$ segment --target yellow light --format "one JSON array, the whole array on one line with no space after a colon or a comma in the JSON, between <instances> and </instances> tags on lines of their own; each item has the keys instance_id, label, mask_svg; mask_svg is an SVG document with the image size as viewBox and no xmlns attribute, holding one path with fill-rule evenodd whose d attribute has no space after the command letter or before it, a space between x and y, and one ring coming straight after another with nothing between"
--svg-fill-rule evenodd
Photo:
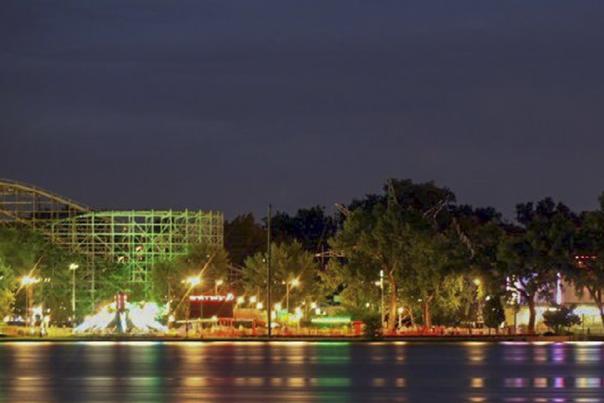
<instances>
[{"instance_id":1,"label":"yellow light","mask_svg":"<svg viewBox=\"0 0 604 403\"><path fill-rule=\"evenodd\" d=\"M257 302L257 297L255 296L253 296L249 298L250 305L251 304L253 304Z\"/></svg>"},{"instance_id":2,"label":"yellow light","mask_svg":"<svg viewBox=\"0 0 604 403\"><path fill-rule=\"evenodd\" d=\"M404 308L403 307L399 307L398 309L398 313L401 314L404 312Z\"/></svg>"},{"instance_id":3,"label":"yellow light","mask_svg":"<svg viewBox=\"0 0 604 403\"><path fill-rule=\"evenodd\" d=\"M20 281L21 285L26 287L33 284L40 282L40 279L38 278L27 276L23 276Z\"/></svg>"},{"instance_id":4,"label":"yellow light","mask_svg":"<svg viewBox=\"0 0 604 403\"><path fill-rule=\"evenodd\" d=\"M295 279L291 280L291 285L292 287L296 287L299 286L300 282L298 278L293 278Z\"/></svg>"},{"instance_id":5,"label":"yellow light","mask_svg":"<svg viewBox=\"0 0 604 403\"><path fill-rule=\"evenodd\" d=\"M281 303L276 303L274 306L277 311L281 310L281 307L282 309Z\"/></svg>"},{"instance_id":6,"label":"yellow light","mask_svg":"<svg viewBox=\"0 0 604 403\"><path fill-rule=\"evenodd\" d=\"M481 280L479 278L475 278L473 281L473 282L476 286L480 286L481 284Z\"/></svg>"},{"instance_id":7,"label":"yellow light","mask_svg":"<svg viewBox=\"0 0 604 403\"><path fill-rule=\"evenodd\" d=\"M79 265L75 263L71 263L69 266L69 270L77 270L79 267Z\"/></svg>"},{"instance_id":8,"label":"yellow light","mask_svg":"<svg viewBox=\"0 0 604 403\"><path fill-rule=\"evenodd\" d=\"M221 279L217 279L219 280L216 280L216 286L220 286L225 282Z\"/></svg>"},{"instance_id":9,"label":"yellow light","mask_svg":"<svg viewBox=\"0 0 604 403\"><path fill-rule=\"evenodd\" d=\"M201 278L198 276L190 276L184 281L187 283L191 285L192 286L196 286L200 284L201 282Z\"/></svg>"},{"instance_id":10,"label":"yellow light","mask_svg":"<svg viewBox=\"0 0 604 403\"><path fill-rule=\"evenodd\" d=\"M310 308L313 309L317 308L317 304L314 302L313 301L310 305Z\"/></svg>"},{"instance_id":11,"label":"yellow light","mask_svg":"<svg viewBox=\"0 0 604 403\"><path fill-rule=\"evenodd\" d=\"M244 303L245 299L243 296L239 296L238 298L237 296L237 304L239 305Z\"/></svg>"},{"instance_id":12,"label":"yellow light","mask_svg":"<svg viewBox=\"0 0 604 403\"><path fill-rule=\"evenodd\" d=\"M263 309L263 303L259 302L256 305L256 309L261 310Z\"/></svg>"}]
</instances>

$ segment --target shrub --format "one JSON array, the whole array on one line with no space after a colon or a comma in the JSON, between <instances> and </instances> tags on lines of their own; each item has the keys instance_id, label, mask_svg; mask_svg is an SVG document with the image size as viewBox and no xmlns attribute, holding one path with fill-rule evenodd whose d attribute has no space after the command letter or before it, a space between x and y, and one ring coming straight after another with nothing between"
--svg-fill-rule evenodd
<instances>
[{"instance_id":1,"label":"shrub","mask_svg":"<svg viewBox=\"0 0 604 403\"><path fill-rule=\"evenodd\" d=\"M573 305L569 306L556 306L554 310L550 310L543 313L544 324L551 329L556 334L561 334L571 327L581 323L581 319L573 312L576 306Z\"/></svg>"},{"instance_id":2,"label":"shrub","mask_svg":"<svg viewBox=\"0 0 604 403\"><path fill-rule=\"evenodd\" d=\"M368 315L363 319L364 327L364 333L366 337L371 338L378 338L382 336L382 330L381 315Z\"/></svg>"},{"instance_id":3,"label":"shrub","mask_svg":"<svg viewBox=\"0 0 604 403\"><path fill-rule=\"evenodd\" d=\"M482 315L483 313L484 324L489 328L498 328L505 319L505 315L503 306L502 306L500 298L496 296L493 296L486 300L484 305Z\"/></svg>"}]
</instances>

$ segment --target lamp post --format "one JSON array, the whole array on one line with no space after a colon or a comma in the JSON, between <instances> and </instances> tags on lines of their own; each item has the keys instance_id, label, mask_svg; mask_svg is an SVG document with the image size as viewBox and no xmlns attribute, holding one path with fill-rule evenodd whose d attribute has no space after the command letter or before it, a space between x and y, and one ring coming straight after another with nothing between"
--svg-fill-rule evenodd
<instances>
[{"instance_id":1,"label":"lamp post","mask_svg":"<svg viewBox=\"0 0 604 403\"><path fill-rule=\"evenodd\" d=\"M221 279L219 279L215 281L215 293L213 294L218 295L218 290L219 286L223 285L224 281Z\"/></svg>"},{"instance_id":2,"label":"lamp post","mask_svg":"<svg viewBox=\"0 0 604 403\"><path fill-rule=\"evenodd\" d=\"M69 264L69 269L72 273L72 294L71 298L72 318L72 327L75 327L76 321L76 271L79 267L79 265L74 263Z\"/></svg>"},{"instance_id":3,"label":"lamp post","mask_svg":"<svg viewBox=\"0 0 604 403\"><path fill-rule=\"evenodd\" d=\"M190 288L189 292L195 288L195 287L201 283L201 277L199 276L190 276L183 280L183 283L188 284ZM190 306L187 310L187 319L185 327L185 331L186 335L185 337L189 337L188 336L190 317ZM203 305L202 303L200 306L201 311L201 315L203 318L203 311L202 313Z\"/></svg>"},{"instance_id":4,"label":"lamp post","mask_svg":"<svg viewBox=\"0 0 604 403\"><path fill-rule=\"evenodd\" d=\"M377 280L374 284L380 288L380 307L381 321L381 325L384 326L384 322L385 318L384 313L384 271L380 269L380 278L378 282Z\"/></svg>"},{"instance_id":5,"label":"lamp post","mask_svg":"<svg viewBox=\"0 0 604 403\"><path fill-rule=\"evenodd\" d=\"M189 277L188 277L183 281L187 284L192 288L193 288L201 283L201 278L198 276L191 276Z\"/></svg>"},{"instance_id":6,"label":"lamp post","mask_svg":"<svg viewBox=\"0 0 604 403\"><path fill-rule=\"evenodd\" d=\"M272 334L272 320L271 303L272 297L271 293L272 281L271 254L271 229L272 207L270 202L268 206L267 227L267 249L266 253L267 255L266 259L267 267L266 301L267 311L267 329L268 337L271 338Z\"/></svg>"},{"instance_id":7,"label":"lamp post","mask_svg":"<svg viewBox=\"0 0 604 403\"><path fill-rule=\"evenodd\" d=\"M292 287L297 287L300 283L298 277L286 282L286 310L289 315L289 298L290 292Z\"/></svg>"},{"instance_id":8,"label":"lamp post","mask_svg":"<svg viewBox=\"0 0 604 403\"><path fill-rule=\"evenodd\" d=\"M404 311L404 309L403 307L399 307L398 310L398 324L399 332L402 327L402 315Z\"/></svg>"},{"instance_id":9,"label":"lamp post","mask_svg":"<svg viewBox=\"0 0 604 403\"><path fill-rule=\"evenodd\" d=\"M38 278L32 277L28 275L21 278L20 282L22 287L24 287L26 292L25 296L26 314L26 323L28 327L30 322L31 321L30 314L31 308L30 310L30 305L33 298L31 286L39 282L41 280Z\"/></svg>"},{"instance_id":10,"label":"lamp post","mask_svg":"<svg viewBox=\"0 0 604 403\"><path fill-rule=\"evenodd\" d=\"M477 312L476 313L476 325L477 325L484 322L484 319L482 315L482 299L481 288L482 282L480 278L475 278L473 279L473 283L475 286L475 301L477 301L476 308Z\"/></svg>"}]
</instances>

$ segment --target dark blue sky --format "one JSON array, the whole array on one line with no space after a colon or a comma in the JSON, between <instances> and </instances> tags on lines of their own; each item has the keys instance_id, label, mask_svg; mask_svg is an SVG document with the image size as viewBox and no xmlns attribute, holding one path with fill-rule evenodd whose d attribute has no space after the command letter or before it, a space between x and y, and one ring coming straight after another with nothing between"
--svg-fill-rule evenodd
<instances>
[{"instance_id":1,"label":"dark blue sky","mask_svg":"<svg viewBox=\"0 0 604 403\"><path fill-rule=\"evenodd\" d=\"M386 177L410 178L420 181L432 179L453 189L461 202L495 206L510 215L515 203L551 195L578 209L594 208L598 194L604 190L604 3L600 1L515 0L371 1L248 1L46 1L4 0L0 6L0 176L29 182L101 208L198 208L223 210L228 216L247 211L263 213L268 199L280 210L320 204L328 206L379 190Z\"/></svg>"}]
</instances>

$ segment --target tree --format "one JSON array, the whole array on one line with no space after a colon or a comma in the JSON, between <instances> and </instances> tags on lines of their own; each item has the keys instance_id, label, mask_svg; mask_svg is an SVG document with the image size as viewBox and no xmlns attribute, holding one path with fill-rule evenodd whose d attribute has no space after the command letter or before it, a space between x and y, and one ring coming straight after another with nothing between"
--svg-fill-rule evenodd
<instances>
[{"instance_id":1,"label":"tree","mask_svg":"<svg viewBox=\"0 0 604 403\"><path fill-rule=\"evenodd\" d=\"M399 299L409 306L421 302L424 326L430 327L432 322L431 309L435 300L446 290L445 285L466 257L466 249L462 247L459 236L452 228L449 206L454 200L454 196L448 189L436 187L433 183L415 184L407 180L390 180L384 188L385 195L370 195L360 201L353 201L349 208L351 212L346 218L342 229L332 241L332 248L344 254L346 263L336 272L326 274L346 282L340 285L342 295L354 295L354 291L365 294L383 271L387 284L388 330L395 329ZM346 288L359 283L366 285L345 294ZM441 302L455 302L441 299Z\"/></svg>"},{"instance_id":2,"label":"tree","mask_svg":"<svg viewBox=\"0 0 604 403\"><path fill-rule=\"evenodd\" d=\"M12 307L15 298L14 294L14 290L16 286L16 281L11 267L7 265L2 257L0 257L0 320L11 313L12 313Z\"/></svg>"},{"instance_id":3,"label":"tree","mask_svg":"<svg viewBox=\"0 0 604 403\"><path fill-rule=\"evenodd\" d=\"M81 258L68 252L56 245L51 243L40 234L24 226L0 227L0 256L6 265L12 268L13 278L17 280L22 277L27 275L39 278L40 282L30 287L34 287L32 306L42 304L45 309L49 309L53 322L64 322L71 314L71 278L68 266L72 263L79 263ZM14 296L18 308L24 307L25 293L22 292Z\"/></svg>"},{"instance_id":4,"label":"tree","mask_svg":"<svg viewBox=\"0 0 604 403\"><path fill-rule=\"evenodd\" d=\"M224 234L224 239L225 247L230 257L231 263L239 267L243 267L246 258L266 249L266 229L260 224L255 221L254 216L251 214L240 215L229 221L225 221Z\"/></svg>"},{"instance_id":5,"label":"tree","mask_svg":"<svg viewBox=\"0 0 604 403\"><path fill-rule=\"evenodd\" d=\"M189 249L188 253L179 260L183 269L187 276L193 275L201 275L203 283L200 289L205 289L213 292L216 281L221 280L226 284L229 277L230 263L228 254L224 248L220 246L216 246L205 243L193 244ZM230 287L229 283L224 286Z\"/></svg>"},{"instance_id":6,"label":"tree","mask_svg":"<svg viewBox=\"0 0 604 403\"><path fill-rule=\"evenodd\" d=\"M321 289L318 283L318 267L313 254L304 250L299 242L295 241L289 243L271 243L271 260L272 278L271 293L274 301L279 301L283 302L286 294L286 289L288 282L290 289L290 306L294 306L298 303L304 302L309 304L319 298ZM256 296L260 302L266 297L267 279L267 253L258 253L246 259L243 275L243 281L246 294ZM295 285L291 286L293 279Z\"/></svg>"},{"instance_id":7,"label":"tree","mask_svg":"<svg viewBox=\"0 0 604 403\"><path fill-rule=\"evenodd\" d=\"M277 212L271 220L271 226L273 238L276 243L290 242L295 240L299 242L304 250L311 252L319 252L328 246L328 239L334 235L337 228L336 221L331 217L326 215L324 207L318 206L305 209L299 209L293 217L284 212Z\"/></svg>"},{"instance_id":8,"label":"tree","mask_svg":"<svg viewBox=\"0 0 604 403\"><path fill-rule=\"evenodd\" d=\"M536 205L532 203L518 204L517 209L517 217L520 227L511 227L506 238L502 241L498 256L502 263L502 270L500 274L502 283L507 282L508 289L520 296L529 307L529 320L528 327L529 333L535 333L536 309L537 298L551 300L560 273L567 272L573 264L573 247L575 235L575 222L576 218L568 208L562 204L556 204L549 198L539 201Z\"/></svg>"},{"instance_id":9,"label":"tree","mask_svg":"<svg viewBox=\"0 0 604 403\"><path fill-rule=\"evenodd\" d=\"M184 300L190 292L213 294L217 280L223 280L224 284L219 292L226 290L231 290L231 285L227 281L229 270L229 264L228 255L224 248L211 245L204 243L191 245L186 255L173 260L159 262L152 267L151 274L153 289L153 298L158 302L171 304L171 311L181 315L187 310ZM201 283L192 290L190 284L186 283L186 279L192 277L200 277Z\"/></svg>"},{"instance_id":10,"label":"tree","mask_svg":"<svg viewBox=\"0 0 604 403\"><path fill-rule=\"evenodd\" d=\"M462 293L462 302L463 312L457 314L466 321L476 321L482 311L484 320L484 313L490 299L499 300L499 296L506 292L505 279L501 279L501 263L498 257L499 247L505 235L506 224L503 220L501 214L492 208L476 208L466 205L460 205L451 210L454 220L453 226L459 234L462 241L470 253L468 265L463 271L465 280L464 293ZM469 293L473 299L468 300Z\"/></svg>"},{"instance_id":11,"label":"tree","mask_svg":"<svg viewBox=\"0 0 604 403\"><path fill-rule=\"evenodd\" d=\"M423 323L426 328L430 328L432 324L432 313L434 306L438 306L442 312L459 310L463 291L470 288L463 288L464 282L460 270L467 261L466 251L458 242L457 236L450 233L433 233L428 231L416 234L412 241L410 252L406 264L406 270L401 271L400 279L402 295L410 304L415 298L420 303Z\"/></svg>"},{"instance_id":12,"label":"tree","mask_svg":"<svg viewBox=\"0 0 604 403\"><path fill-rule=\"evenodd\" d=\"M483 312L482 312L485 325L489 328L499 328L499 327L505 319L504 309L501 302L501 298L497 296L490 296L485 302L483 306Z\"/></svg>"},{"instance_id":13,"label":"tree","mask_svg":"<svg viewBox=\"0 0 604 403\"><path fill-rule=\"evenodd\" d=\"M501 214L492 208L476 208L466 205L462 205L452 210L455 221L454 225L460 233L466 247L470 249L470 258L467 274L480 281L482 294L486 295L497 294L505 290L505 283L500 277L501 264L498 253L500 245L506 234L505 230L506 224L502 219Z\"/></svg>"},{"instance_id":14,"label":"tree","mask_svg":"<svg viewBox=\"0 0 604 403\"><path fill-rule=\"evenodd\" d=\"M587 290L590 296L595 303L598 309L603 326L604 324L604 192L600 197L600 209L582 214L580 227L577 234L576 251L579 257L571 267L566 272L566 277L570 279L574 285L578 293L582 294L583 290Z\"/></svg>"},{"instance_id":15,"label":"tree","mask_svg":"<svg viewBox=\"0 0 604 403\"><path fill-rule=\"evenodd\" d=\"M375 270L364 270L365 265L356 263L354 264L348 264L348 262L330 259L325 270L320 272L320 283L324 290L323 295L330 296L341 308L355 319L360 320L365 320L367 316L374 316L380 314L380 291L379 287L375 286L376 277L374 277Z\"/></svg>"},{"instance_id":16,"label":"tree","mask_svg":"<svg viewBox=\"0 0 604 403\"><path fill-rule=\"evenodd\" d=\"M543 314L544 324L557 334L561 334L571 327L581 323L581 319L574 313L575 305L570 306L557 306L555 309L546 311Z\"/></svg>"}]
</instances>

